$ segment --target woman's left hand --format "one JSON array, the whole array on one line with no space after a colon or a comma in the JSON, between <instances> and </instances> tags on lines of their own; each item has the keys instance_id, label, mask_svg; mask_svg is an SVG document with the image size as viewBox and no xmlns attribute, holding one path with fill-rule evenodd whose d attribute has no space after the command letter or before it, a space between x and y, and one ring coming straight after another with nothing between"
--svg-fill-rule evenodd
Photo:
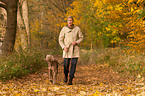
<instances>
[{"instance_id":1,"label":"woman's left hand","mask_svg":"<svg viewBox=\"0 0 145 96\"><path fill-rule=\"evenodd\" d=\"M72 42L72 45L76 45L78 43L76 42Z\"/></svg>"}]
</instances>

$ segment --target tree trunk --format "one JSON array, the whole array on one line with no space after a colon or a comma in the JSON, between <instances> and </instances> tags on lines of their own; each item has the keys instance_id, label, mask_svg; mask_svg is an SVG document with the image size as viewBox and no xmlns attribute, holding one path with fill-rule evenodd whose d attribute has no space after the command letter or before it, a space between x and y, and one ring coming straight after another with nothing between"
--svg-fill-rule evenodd
<instances>
[{"instance_id":1,"label":"tree trunk","mask_svg":"<svg viewBox=\"0 0 145 96\"><path fill-rule=\"evenodd\" d=\"M18 44L18 48L20 45L22 49L26 49L28 46L27 40L26 27L24 23L24 21L22 13L22 7L21 9L22 5L18 5L17 16L18 32L17 34L19 35L16 35L20 37L20 43L22 44ZM17 47L17 44L16 45Z\"/></svg>"},{"instance_id":2,"label":"tree trunk","mask_svg":"<svg viewBox=\"0 0 145 96\"><path fill-rule=\"evenodd\" d=\"M27 34L27 38L29 47L30 47L30 34L29 21L28 8L28 2L29 1L25 0L22 5L22 14L25 26Z\"/></svg>"},{"instance_id":3,"label":"tree trunk","mask_svg":"<svg viewBox=\"0 0 145 96\"><path fill-rule=\"evenodd\" d=\"M3 50L3 55L7 55L11 53L13 51L14 47L16 34L17 20L17 4L18 0L7 0L6 4L7 6L7 24L6 33L4 39L3 48L2 52Z\"/></svg>"}]
</instances>

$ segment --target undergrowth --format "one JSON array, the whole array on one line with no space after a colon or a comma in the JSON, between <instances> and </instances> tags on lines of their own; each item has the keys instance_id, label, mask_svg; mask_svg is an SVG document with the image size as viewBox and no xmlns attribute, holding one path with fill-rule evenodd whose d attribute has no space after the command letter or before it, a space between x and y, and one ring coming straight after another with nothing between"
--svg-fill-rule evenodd
<instances>
[{"instance_id":1,"label":"undergrowth","mask_svg":"<svg viewBox=\"0 0 145 96\"><path fill-rule=\"evenodd\" d=\"M88 66L93 64L97 64L98 66L101 65L105 65L105 66L113 68L114 70L118 72L126 75L129 74L127 75L137 76L139 73L140 75L145 77L145 62L144 55L142 54L129 54L128 52L128 54L123 51L123 49L117 48L107 48L105 49L88 50L81 50L81 54L79 62L79 64L85 65L89 65Z\"/></svg>"},{"instance_id":2,"label":"undergrowth","mask_svg":"<svg viewBox=\"0 0 145 96\"><path fill-rule=\"evenodd\" d=\"M138 74L145 77L145 62L144 55L142 54L126 54L122 49L118 48L108 48L104 49L88 50L81 50L80 55L81 55L79 59L78 65L89 65L87 66L94 64L100 66L100 65L103 66L110 67L114 70L118 72L126 75L126 74L134 76L137 76ZM30 52L28 51L21 51L15 52L7 57L1 57L0 60L0 79L11 79L14 77L21 77L27 75L31 73L34 73L47 66L47 64L44 60L46 55L48 54L55 55L62 55L62 54L61 50L54 51L56 50L34 50Z\"/></svg>"},{"instance_id":3,"label":"undergrowth","mask_svg":"<svg viewBox=\"0 0 145 96\"><path fill-rule=\"evenodd\" d=\"M45 54L44 53L37 50L34 51L34 50L30 52L26 51L23 51L15 52L10 55L6 57L4 57L4 56L0 58L0 79L12 79L14 77L19 77L19 78L28 74L37 72L38 71L43 67L47 66L46 62L44 62L45 56L44 56Z\"/></svg>"}]
</instances>

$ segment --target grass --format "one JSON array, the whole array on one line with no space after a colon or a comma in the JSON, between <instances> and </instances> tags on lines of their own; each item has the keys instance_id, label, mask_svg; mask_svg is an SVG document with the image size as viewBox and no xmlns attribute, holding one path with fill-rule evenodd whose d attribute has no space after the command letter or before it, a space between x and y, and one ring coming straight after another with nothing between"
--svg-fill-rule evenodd
<instances>
[{"instance_id":1,"label":"grass","mask_svg":"<svg viewBox=\"0 0 145 96\"><path fill-rule=\"evenodd\" d=\"M145 62L144 55L142 54L128 54L123 51L123 49L117 48L108 48L104 49L90 50L81 50L81 57L79 61L79 64L91 65L93 64L102 65L106 65L107 63L108 67L111 67L118 72L121 73L135 76L139 74L145 77Z\"/></svg>"},{"instance_id":2,"label":"grass","mask_svg":"<svg viewBox=\"0 0 145 96\"><path fill-rule=\"evenodd\" d=\"M142 54L126 54L122 49L118 48L108 48L104 49L88 50L81 50L81 55L79 59L78 65L91 65L96 64L94 65L101 66L99 65L110 67L114 70L125 75L129 74L127 75L137 76L138 74L145 77L145 62L144 55ZM47 63L45 62L44 61L46 54L57 55L62 55L62 51L60 50L32 50L31 52L23 51L15 52L9 56L7 57L1 57L0 60L0 79L10 79L14 77L21 77L27 75L31 73L34 73L47 66Z\"/></svg>"}]
</instances>

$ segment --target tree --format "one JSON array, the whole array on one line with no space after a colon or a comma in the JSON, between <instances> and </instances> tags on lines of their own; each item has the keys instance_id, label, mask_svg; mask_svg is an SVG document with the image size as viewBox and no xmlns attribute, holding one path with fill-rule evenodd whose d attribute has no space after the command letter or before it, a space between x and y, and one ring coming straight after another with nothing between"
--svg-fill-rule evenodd
<instances>
[{"instance_id":1,"label":"tree","mask_svg":"<svg viewBox=\"0 0 145 96\"><path fill-rule=\"evenodd\" d=\"M61 24L65 22L65 20L64 20L67 9L70 5L73 0L29 0L28 3L30 8L29 9L30 26L31 40L31 46L37 46L37 47L46 49L49 48L58 48L59 46L58 39L59 33L61 29L64 25Z\"/></svg>"},{"instance_id":2,"label":"tree","mask_svg":"<svg viewBox=\"0 0 145 96\"><path fill-rule=\"evenodd\" d=\"M103 47L115 47L125 43L131 47L129 48L133 48L133 50L142 51L145 49L145 34L143 24L143 19L145 15L144 6L144 1L142 0L80 0L73 0L75 1L71 4L71 8L68 8L67 14L65 15L73 15L75 18L76 25L78 25L81 27L83 34L84 32L85 39L83 43L82 43L84 46L92 48L92 45L94 48L98 47L102 48Z\"/></svg>"},{"instance_id":3,"label":"tree","mask_svg":"<svg viewBox=\"0 0 145 96\"><path fill-rule=\"evenodd\" d=\"M18 0L0 0L1 1L0 6L1 7L5 8L7 12L7 24L6 33L4 39L3 47L2 49L3 55L7 55L11 53L13 51L14 47L16 34L17 20L17 6Z\"/></svg>"},{"instance_id":4,"label":"tree","mask_svg":"<svg viewBox=\"0 0 145 96\"><path fill-rule=\"evenodd\" d=\"M30 37L29 24L28 9L28 4L27 0L19 0L17 12L17 29L18 29L17 31L15 45L15 49L18 49L19 47L19 46L23 49L29 48L27 47L30 46ZM7 29L3 27L6 26L7 16L7 14L5 10L3 9L5 8L1 8L0 13L1 14L3 15L0 15L1 17L0 23L2 24L2 28L5 29ZM3 35L5 32L2 32Z\"/></svg>"},{"instance_id":5,"label":"tree","mask_svg":"<svg viewBox=\"0 0 145 96\"><path fill-rule=\"evenodd\" d=\"M19 37L20 39L20 43L18 42L16 43L16 47L18 45L19 47L20 45L22 49L24 49L28 48L29 45L30 47L30 35L29 24L28 9L28 4L27 0L19 0L18 9L17 14L18 30L17 35L18 37L16 41L19 41L18 40Z\"/></svg>"}]
</instances>

